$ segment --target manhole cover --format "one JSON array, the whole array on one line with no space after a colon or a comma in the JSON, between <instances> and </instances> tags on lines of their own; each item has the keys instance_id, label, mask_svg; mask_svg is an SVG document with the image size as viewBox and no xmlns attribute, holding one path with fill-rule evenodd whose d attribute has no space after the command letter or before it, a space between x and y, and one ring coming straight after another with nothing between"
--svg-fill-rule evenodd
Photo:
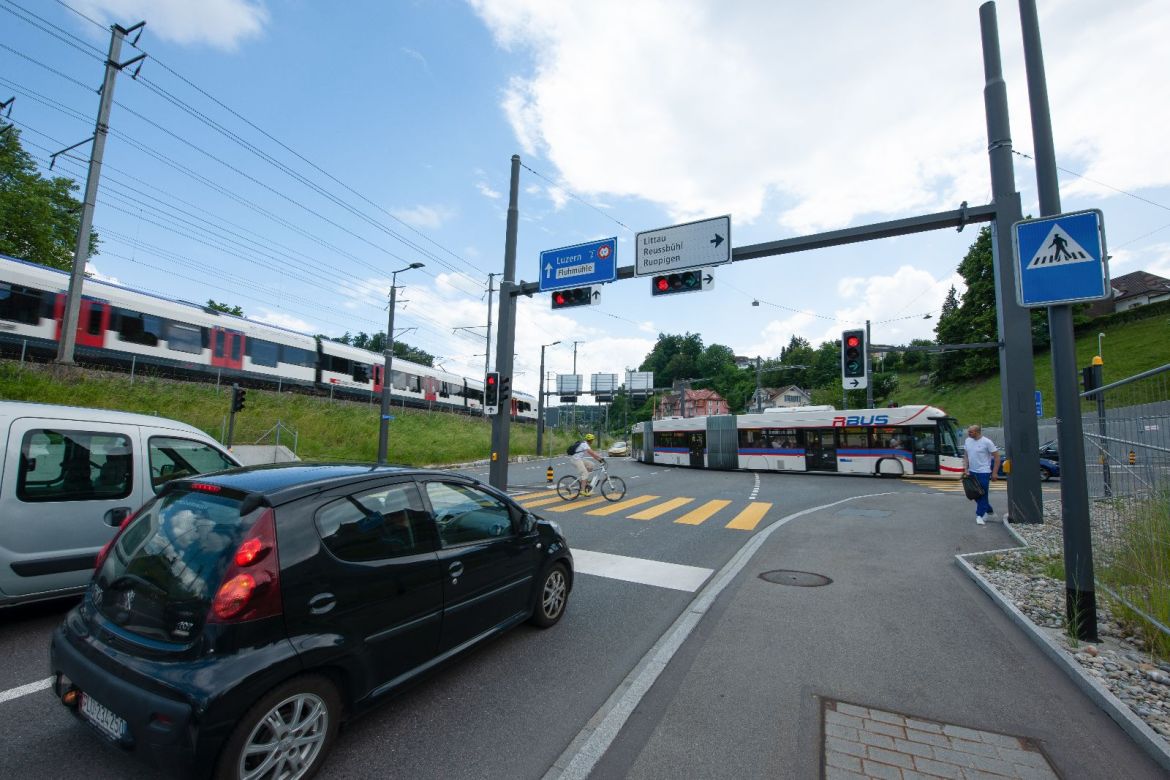
<instances>
[{"instance_id":1,"label":"manhole cover","mask_svg":"<svg viewBox=\"0 0 1170 780\"><path fill-rule=\"evenodd\" d=\"M774 570L762 573L758 576L764 580L776 584L803 587L816 587L823 586L833 583L830 578L818 574L791 570Z\"/></svg>"}]
</instances>

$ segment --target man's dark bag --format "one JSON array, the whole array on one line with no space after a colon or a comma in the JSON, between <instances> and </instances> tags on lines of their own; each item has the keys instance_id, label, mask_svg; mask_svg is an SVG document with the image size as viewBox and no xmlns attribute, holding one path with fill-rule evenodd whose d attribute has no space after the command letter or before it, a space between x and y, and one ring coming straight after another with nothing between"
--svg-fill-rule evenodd
<instances>
[{"instance_id":1,"label":"man's dark bag","mask_svg":"<svg viewBox=\"0 0 1170 780\"><path fill-rule=\"evenodd\" d=\"M977 500L984 495L984 491L976 477L972 474L968 473L962 477L962 483L966 496L970 500Z\"/></svg>"}]
</instances>

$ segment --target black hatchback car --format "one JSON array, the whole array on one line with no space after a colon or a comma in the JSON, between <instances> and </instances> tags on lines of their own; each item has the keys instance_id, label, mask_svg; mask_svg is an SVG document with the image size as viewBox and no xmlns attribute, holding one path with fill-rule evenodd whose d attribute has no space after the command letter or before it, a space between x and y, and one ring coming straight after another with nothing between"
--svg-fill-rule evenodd
<instances>
[{"instance_id":1,"label":"black hatchback car","mask_svg":"<svg viewBox=\"0 0 1170 780\"><path fill-rule=\"evenodd\" d=\"M163 769L219 778L306 778L318 770L341 722L454 655L525 620L547 628L562 618L573 581L573 557L557 525L532 514L501 493L472 479L445 472L383 467L299 464L245 469L174 482L128 519L98 558L95 574L83 600L54 633L50 652L55 692L64 704L108 740Z\"/></svg>"}]
</instances>

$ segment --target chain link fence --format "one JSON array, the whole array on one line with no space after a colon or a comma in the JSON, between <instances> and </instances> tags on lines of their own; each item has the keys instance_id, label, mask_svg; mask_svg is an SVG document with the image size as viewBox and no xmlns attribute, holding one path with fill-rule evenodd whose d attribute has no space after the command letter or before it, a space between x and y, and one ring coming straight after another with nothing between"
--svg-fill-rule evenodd
<instances>
[{"instance_id":1,"label":"chain link fence","mask_svg":"<svg viewBox=\"0 0 1170 780\"><path fill-rule=\"evenodd\" d=\"M1170 364L1082 393L1082 422L1097 588L1115 597L1130 613L1131 618L1145 624L1150 640L1161 647L1163 656L1170 650Z\"/></svg>"}]
</instances>

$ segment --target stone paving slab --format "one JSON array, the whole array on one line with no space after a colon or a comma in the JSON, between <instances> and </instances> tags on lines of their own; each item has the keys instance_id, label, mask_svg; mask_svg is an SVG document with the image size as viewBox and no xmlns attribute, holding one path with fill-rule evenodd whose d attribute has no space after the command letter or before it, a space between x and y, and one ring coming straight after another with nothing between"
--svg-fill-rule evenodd
<instances>
[{"instance_id":1,"label":"stone paving slab","mask_svg":"<svg viewBox=\"0 0 1170 780\"><path fill-rule=\"evenodd\" d=\"M955 780L976 780L1012 778L1019 780L1056 780L1058 776L1036 743L1027 738L974 729L833 700L824 699L822 731L824 738L823 773L826 780L855 780L859 778L878 778L892 780L918 780L922 778L951 778Z\"/></svg>"}]
</instances>

